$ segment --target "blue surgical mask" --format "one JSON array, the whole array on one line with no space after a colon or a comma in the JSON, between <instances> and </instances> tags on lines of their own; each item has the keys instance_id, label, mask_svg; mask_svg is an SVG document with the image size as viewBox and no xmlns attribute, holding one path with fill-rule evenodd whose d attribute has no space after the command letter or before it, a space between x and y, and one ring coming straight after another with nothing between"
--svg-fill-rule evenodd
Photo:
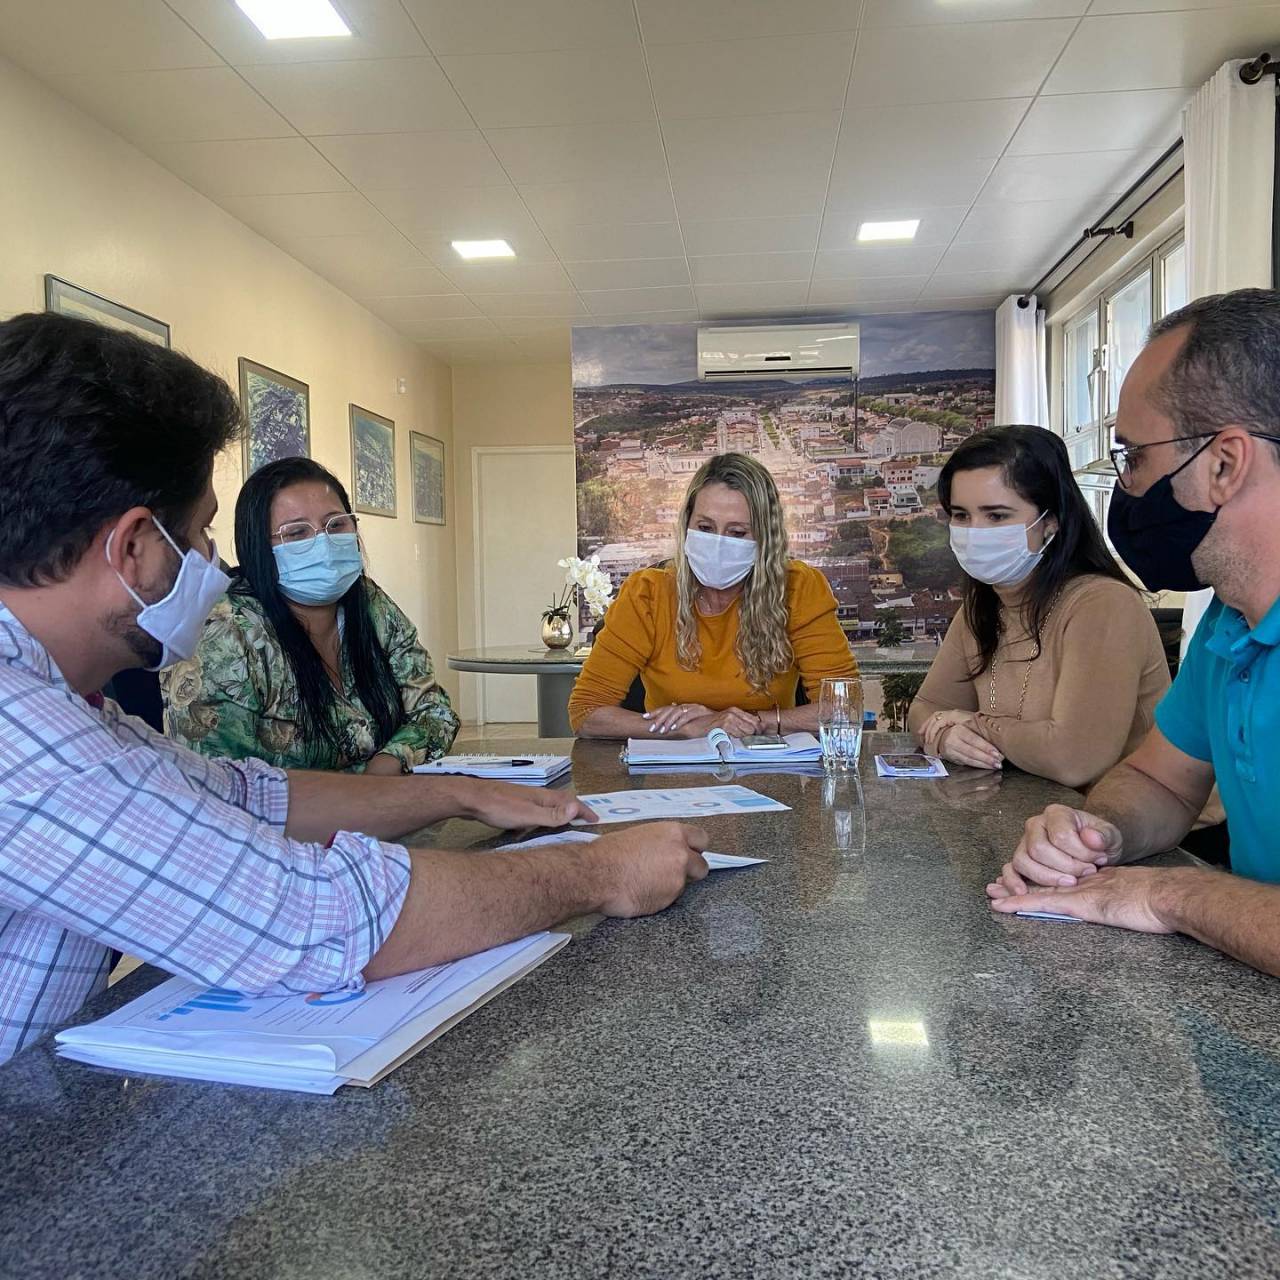
<instances>
[{"instance_id":1,"label":"blue surgical mask","mask_svg":"<svg viewBox=\"0 0 1280 1280\"><path fill-rule=\"evenodd\" d=\"M276 545L273 549L281 591L289 599L301 605L325 605L334 603L347 593L364 571L357 533L335 534L320 533L302 543Z\"/></svg>"},{"instance_id":2,"label":"blue surgical mask","mask_svg":"<svg viewBox=\"0 0 1280 1280\"><path fill-rule=\"evenodd\" d=\"M182 552L161 522L153 516L153 523L180 558L180 568L172 587L161 600L148 604L128 585L118 571L116 575L129 594L141 608L136 620L141 629L162 645L162 655L159 664L150 670L161 670L177 662L190 659L196 651L204 625L214 604L226 591L231 579L218 567L217 546L211 545L211 556L208 560L193 549ZM113 532L108 538L105 550L109 564Z\"/></svg>"}]
</instances>

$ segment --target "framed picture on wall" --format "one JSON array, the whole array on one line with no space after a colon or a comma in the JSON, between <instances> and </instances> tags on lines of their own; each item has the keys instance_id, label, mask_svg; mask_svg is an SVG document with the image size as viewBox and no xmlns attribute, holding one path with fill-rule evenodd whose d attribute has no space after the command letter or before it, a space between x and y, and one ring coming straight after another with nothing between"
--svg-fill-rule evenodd
<instances>
[{"instance_id":1,"label":"framed picture on wall","mask_svg":"<svg viewBox=\"0 0 1280 1280\"><path fill-rule=\"evenodd\" d=\"M397 513L395 451L395 425L393 421L353 404L349 404L353 488L352 497L355 512L394 517Z\"/></svg>"},{"instance_id":2,"label":"framed picture on wall","mask_svg":"<svg viewBox=\"0 0 1280 1280\"><path fill-rule=\"evenodd\" d=\"M240 398L247 425L243 440L243 474L246 479L266 463L289 457L310 457L309 412L309 389L307 384L240 356L239 363Z\"/></svg>"},{"instance_id":3,"label":"framed picture on wall","mask_svg":"<svg viewBox=\"0 0 1280 1280\"><path fill-rule=\"evenodd\" d=\"M171 346L170 327L164 322L93 293L53 275L47 273L44 278L46 311L88 320L131 333L167 348Z\"/></svg>"},{"instance_id":4,"label":"framed picture on wall","mask_svg":"<svg viewBox=\"0 0 1280 1280\"><path fill-rule=\"evenodd\" d=\"M445 471L443 442L415 431L409 431L413 506L413 517L416 522L439 525L445 525Z\"/></svg>"}]
</instances>

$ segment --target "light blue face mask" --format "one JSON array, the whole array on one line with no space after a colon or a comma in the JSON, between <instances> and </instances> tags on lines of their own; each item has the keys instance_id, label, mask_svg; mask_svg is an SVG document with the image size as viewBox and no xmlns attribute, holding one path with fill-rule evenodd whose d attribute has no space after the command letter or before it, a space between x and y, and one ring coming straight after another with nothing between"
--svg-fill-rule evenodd
<instances>
[{"instance_id":1,"label":"light blue face mask","mask_svg":"<svg viewBox=\"0 0 1280 1280\"><path fill-rule=\"evenodd\" d=\"M287 598L302 605L323 605L335 603L346 593L362 574L363 564L357 533L329 534L323 532L300 544L281 544L273 547L280 589Z\"/></svg>"}]
</instances>

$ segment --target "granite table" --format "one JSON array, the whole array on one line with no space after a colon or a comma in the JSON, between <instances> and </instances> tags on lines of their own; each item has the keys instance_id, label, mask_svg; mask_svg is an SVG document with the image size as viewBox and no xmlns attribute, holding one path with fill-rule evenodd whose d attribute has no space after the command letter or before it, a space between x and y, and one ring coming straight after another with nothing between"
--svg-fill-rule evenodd
<instances>
[{"instance_id":1,"label":"granite table","mask_svg":"<svg viewBox=\"0 0 1280 1280\"><path fill-rule=\"evenodd\" d=\"M534 675L537 680L538 732L544 738L572 735L567 708L573 686L585 660L585 656L575 654L572 648L554 651L541 646L491 646L484 648L459 651L447 655L447 665L452 670L483 674Z\"/></svg>"},{"instance_id":2,"label":"granite table","mask_svg":"<svg viewBox=\"0 0 1280 1280\"><path fill-rule=\"evenodd\" d=\"M316 1097L113 1074L58 1060L42 1042L0 1069L0 1271L4 1276L161 1278L802 1277L1269 1277L1280 1274L1280 1033L1277 984L1189 940L992 915L982 891L1032 811L1072 794L1026 774L959 771L945 780L876 781L868 756L892 740L869 734L861 780L761 773L742 780L792 809L707 822L713 849L769 856L762 868L713 874L656 918L582 926L571 945L373 1089ZM625 779L613 744L577 743L573 780L580 791L672 785L669 775ZM84 1012L95 1017L160 977L141 969ZM436 838L457 846L494 841L492 831L452 822Z\"/></svg>"}]
</instances>

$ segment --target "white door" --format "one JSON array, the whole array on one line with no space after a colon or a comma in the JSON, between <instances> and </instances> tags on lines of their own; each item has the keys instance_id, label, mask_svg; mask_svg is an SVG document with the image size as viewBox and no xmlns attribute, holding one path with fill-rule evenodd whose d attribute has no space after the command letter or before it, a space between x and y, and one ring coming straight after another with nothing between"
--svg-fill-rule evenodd
<instances>
[{"instance_id":1,"label":"white door","mask_svg":"<svg viewBox=\"0 0 1280 1280\"><path fill-rule=\"evenodd\" d=\"M477 635L479 647L520 646L541 652L540 615L564 581L557 560L576 553L576 483L574 449L568 445L473 449L477 569L476 591ZM537 718L535 675L479 675L478 719L483 722L534 722Z\"/></svg>"}]
</instances>

